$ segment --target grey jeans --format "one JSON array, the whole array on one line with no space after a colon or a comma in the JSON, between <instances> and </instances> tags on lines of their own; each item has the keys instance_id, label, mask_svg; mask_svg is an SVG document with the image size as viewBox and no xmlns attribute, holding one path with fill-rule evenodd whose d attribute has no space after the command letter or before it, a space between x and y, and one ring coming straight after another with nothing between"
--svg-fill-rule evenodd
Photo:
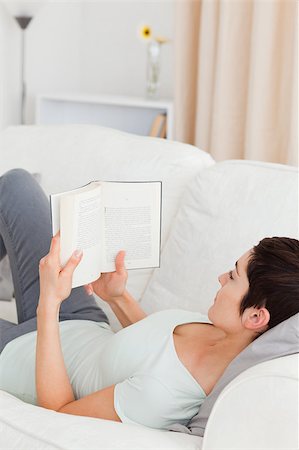
<instances>
[{"instance_id":1,"label":"grey jeans","mask_svg":"<svg viewBox=\"0 0 299 450\"><path fill-rule=\"evenodd\" d=\"M0 353L8 342L26 333L36 330L36 312L39 296L39 260L48 253L52 236L49 200L42 189L30 173L23 169L14 169L7 172L0 177L0 260L8 253L12 274L17 309L18 325L0 318ZM59 319L63 320L82 319L109 323L107 316L97 304L94 297L87 295L83 287L72 289L70 296L61 305Z\"/></svg>"}]
</instances>

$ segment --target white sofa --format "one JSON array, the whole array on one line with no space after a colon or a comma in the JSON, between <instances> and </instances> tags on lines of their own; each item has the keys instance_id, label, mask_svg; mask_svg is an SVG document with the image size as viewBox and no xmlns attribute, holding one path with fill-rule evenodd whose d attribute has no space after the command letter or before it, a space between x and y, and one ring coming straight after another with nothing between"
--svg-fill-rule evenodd
<instances>
[{"instance_id":1,"label":"white sofa","mask_svg":"<svg viewBox=\"0 0 299 450\"><path fill-rule=\"evenodd\" d=\"M291 167L256 162L232 161L216 164L209 155L193 146L165 140L137 136L102 127L79 125L81 126L11 127L0 133L0 175L9 169L21 167L33 173L41 173L41 184L47 194L77 187L95 179L118 180L163 180L161 265L160 269L133 271L129 272L128 288L148 313L172 307L207 312L218 288L217 275L228 269L241 254L265 236L282 235L298 238L297 191L298 171ZM203 437L84 417L65 415L27 404L2 391L0 395L0 449L30 450L53 449L111 449L188 449L192 450L293 449L298 448L298 359L296 354L259 364L245 371L234 379L221 393L213 408ZM97 299L108 315L114 330L120 329L120 324L105 303Z\"/></svg>"}]
</instances>

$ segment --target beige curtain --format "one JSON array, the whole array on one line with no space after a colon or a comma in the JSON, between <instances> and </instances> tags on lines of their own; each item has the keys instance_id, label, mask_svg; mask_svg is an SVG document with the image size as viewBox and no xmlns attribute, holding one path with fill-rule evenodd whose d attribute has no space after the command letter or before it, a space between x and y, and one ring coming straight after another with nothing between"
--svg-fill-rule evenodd
<instances>
[{"instance_id":1,"label":"beige curtain","mask_svg":"<svg viewBox=\"0 0 299 450\"><path fill-rule=\"evenodd\" d=\"M298 161L298 25L297 2L292 0L178 0L176 4L175 125L177 140L193 144L209 152L216 160L233 159L251 159L297 165Z\"/></svg>"}]
</instances>

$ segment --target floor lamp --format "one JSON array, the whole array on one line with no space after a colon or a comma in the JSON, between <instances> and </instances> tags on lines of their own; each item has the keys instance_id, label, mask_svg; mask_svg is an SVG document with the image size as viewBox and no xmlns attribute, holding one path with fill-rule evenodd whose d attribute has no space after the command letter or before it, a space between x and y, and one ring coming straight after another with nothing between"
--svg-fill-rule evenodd
<instances>
[{"instance_id":1,"label":"floor lamp","mask_svg":"<svg viewBox=\"0 0 299 450\"><path fill-rule=\"evenodd\" d=\"M25 64L26 39L25 33L27 28L33 17L27 16L15 16L15 18L20 27L22 31L22 35L21 58L21 83L22 88L21 93L21 124L24 125L25 123L25 114L26 92L25 71L24 72Z\"/></svg>"},{"instance_id":2,"label":"floor lamp","mask_svg":"<svg viewBox=\"0 0 299 450\"><path fill-rule=\"evenodd\" d=\"M22 35L21 40L21 112L20 110L21 124L24 125L25 123L25 109L27 92L26 91L25 69L26 61L26 31L33 18L36 14L41 5L41 1L30 2L24 1L11 1L7 0L3 2L3 3L6 8L11 15L15 19L19 26L21 30Z\"/></svg>"}]
</instances>

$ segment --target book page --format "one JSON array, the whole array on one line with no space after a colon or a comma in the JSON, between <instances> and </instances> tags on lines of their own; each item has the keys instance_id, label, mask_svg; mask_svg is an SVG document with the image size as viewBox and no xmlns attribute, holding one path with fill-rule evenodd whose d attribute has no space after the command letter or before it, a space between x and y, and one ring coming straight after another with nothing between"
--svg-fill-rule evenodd
<instances>
[{"instance_id":1,"label":"book page","mask_svg":"<svg viewBox=\"0 0 299 450\"><path fill-rule=\"evenodd\" d=\"M94 186L93 190L84 191L77 194L72 193L71 195L62 196L60 202L60 214L61 256L61 264L64 266L69 259L73 252L77 249L83 250L83 256L78 266L74 271L72 288L94 281L100 276L101 268L101 253L102 249L101 240L101 217L102 203L101 186Z\"/></svg>"},{"instance_id":2,"label":"book page","mask_svg":"<svg viewBox=\"0 0 299 450\"><path fill-rule=\"evenodd\" d=\"M63 192L54 194L50 194L50 211L52 226L52 237L60 230L60 201L63 196L70 195L76 195L82 192L93 190L95 186L99 186L101 182L97 181L92 181L85 185L78 188Z\"/></svg>"},{"instance_id":3,"label":"book page","mask_svg":"<svg viewBox=\"0 0 299 450\"><path fill-rule=\"evenodd\" d=\"M54 194L50 195L50 212L51 216L52 236L54 236L60 229L60 203L61 195L63 194Z\"/></svg>"},{"instance_id":4,"label":"book page","mask_svg":"<svg viewBox=\"0 0 299 450\"><path fill-rule=\"evenodd\" d=\"M160 261L161 207L161 182L103 182L103 211L102 224L104 233L103 264L103 272L115 271L115 257L120 250L126 250L125 264L127 269L140 268L159 267Z\"/></svg>"}]
</instances>

